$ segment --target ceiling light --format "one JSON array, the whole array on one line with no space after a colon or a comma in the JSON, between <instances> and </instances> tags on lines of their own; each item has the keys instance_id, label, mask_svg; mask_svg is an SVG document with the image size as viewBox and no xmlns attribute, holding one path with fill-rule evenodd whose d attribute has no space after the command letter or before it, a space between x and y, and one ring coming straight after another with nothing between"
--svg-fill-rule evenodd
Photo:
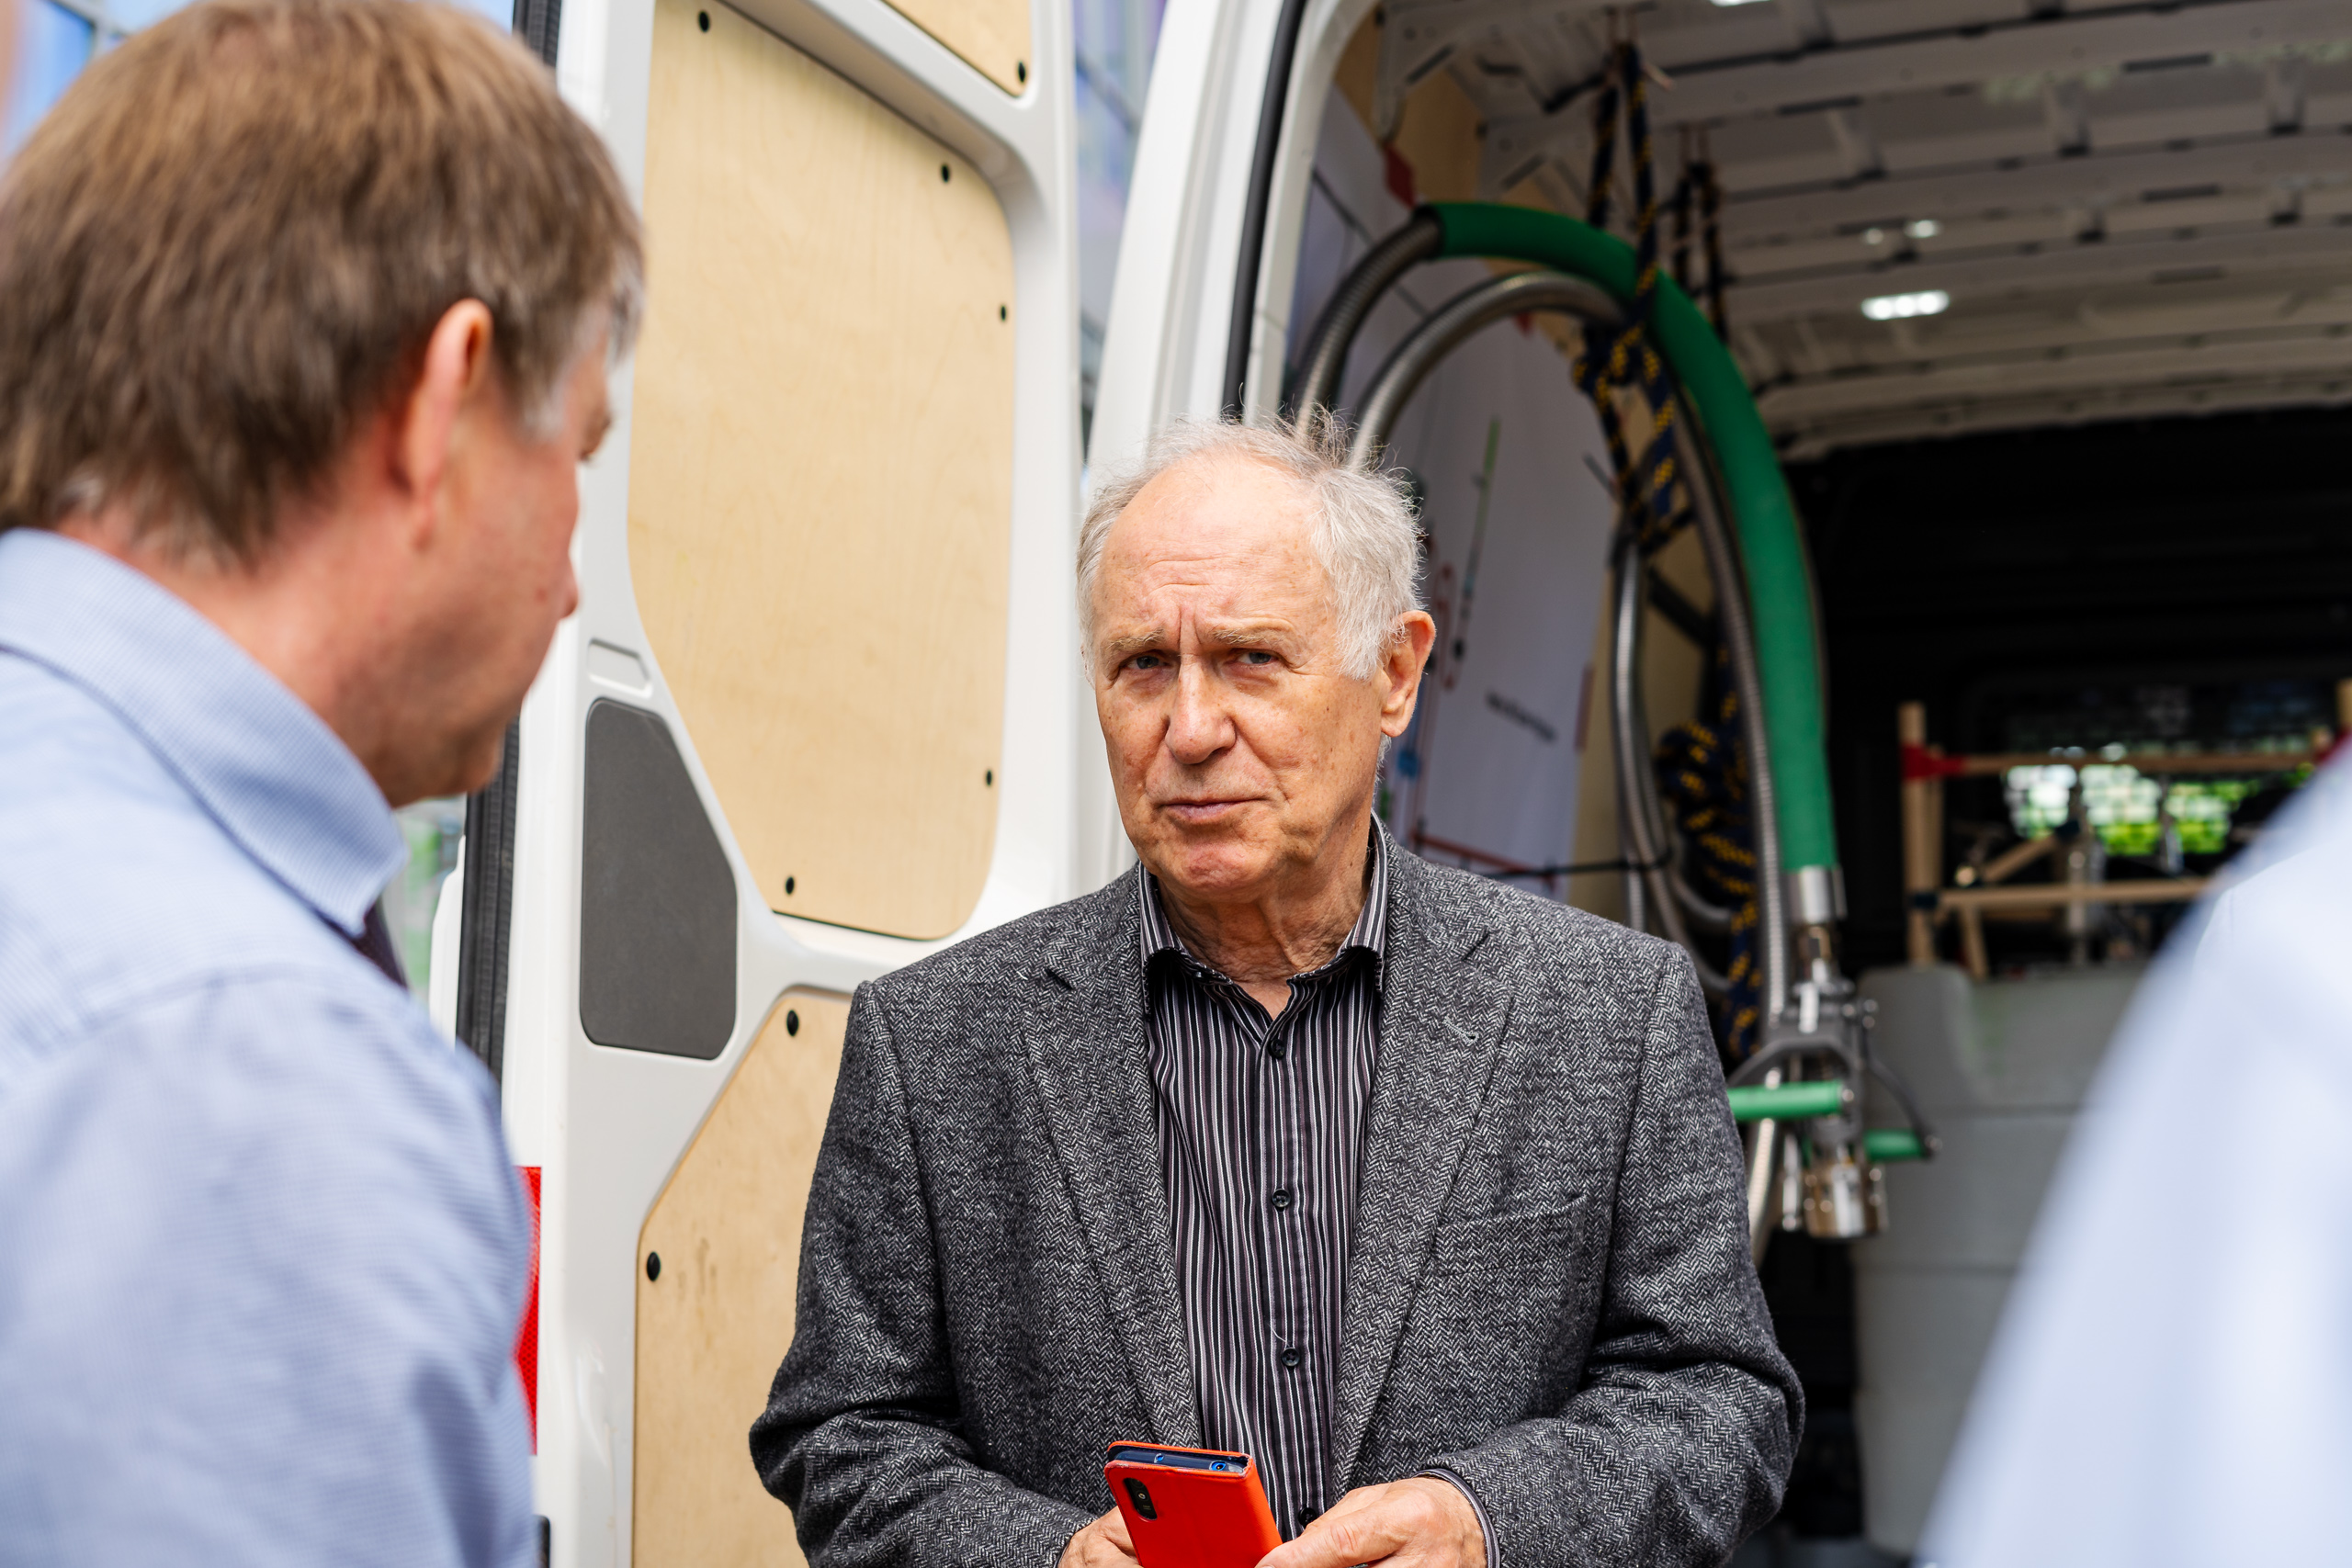
<instances>
[{"instance_id":1,"label":"ceiling light","mask_svg":"<svg viewBox=\"0 0 2352 1568\"><path fill-rule=\"evenodd\" d=\"M1887 321L1939 314L1948 309L1951 301L1948 293L1940 290L1923 291L1870 298L1862 301L1860 308L1863 314L1872 321Z\"/></svg>"},{"instance_id":2,"label":"ceiling light","mask_svg":"<svg viewBox=\"0 0 2352 1568\"><path fill-rule=\"evenodd\" d=\"M1713 0L1713 4L1719 7L1726 8L1737 6L1756 3L1756 0Z\"/></svg>"},{"instance_id":3,"label":"ceiling light","mask_svg":"<svg viewBox=\"0 0 2352 1568\"><path fill-rule=\"evenodd\" d=\"M1905 234L1914 239L1932 239L1941 231L1939 222L1930 219L1910 220L1905 226Z\"/></svg>"},{"instance_id":4,"label":"ceiling light","mask_svg":"<svg viewBox=\"0 0 2352 1568\"><path fill-rule=\"evenodd\" d=\"M1883 243L1885 237L1883 230L1873 227L1864 231L1861 237L1866 244L1874 246Z\"/></svg>"}]
</instances>

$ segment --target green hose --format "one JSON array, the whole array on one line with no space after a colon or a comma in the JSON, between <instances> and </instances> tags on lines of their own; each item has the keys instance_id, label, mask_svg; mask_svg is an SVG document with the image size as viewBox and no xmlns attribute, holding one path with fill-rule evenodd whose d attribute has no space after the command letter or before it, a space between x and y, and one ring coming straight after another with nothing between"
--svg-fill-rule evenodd
<instances>
[{"instance_id":1,"label":"green hose","mask_svg":"<svg viewBox=\"0 0 2352 1568\"><path fill-rule=\"evenodd\" d=\"M1651 322L1655 343L1693 406L1722 474L1748 586L1785 870L1837 864L1826 759L1814 605L1794 511L1772 444L1736 364L1702 315L1670 277L1659 280ZM1576 220L1543 210L1494 204L1441 203L1428 207L1442 226L1442 257L1483 257L1524 261L1591 280L1625 305L1634 299L1637 262L1629 244Z\"/></svg>"},{"instance_id":2,"label":"green hose","mask_svg":"<svg viewBox=\"0 0 2352 1568\"><path fill-rule=\"evenodd\" d=\"M1727 1091L1735 1121L1743 1123L1763 1121L1792 1122L1838 1116L1847 1110L1847 1087L1840 1080L1809 1080L1777 1086L1735 1086ZM1866 1156L1876 1163L1927 1159L1929 1150L1918 1133L1911 1128L1874 1128L1864 1132L1862 1142Z\"/></svg>"},{"instance_id":3,"label":"green hose","mask_svg":"<svg viewBox=\"0 0 2352 1568\"><path fill-rule=\"evenodd\" d=\"M1774 1086L1736 1086L1727 1090L1735 1122L1745 1122L1763 1120L1793 1121L1838 1116L1847 1109L1847 1086L1841 1080L1810 1080Z\"/></svg>"},{"instance_id":4,"label":"green hose","mask_svg":"<svg viewBox=\"0 0 2352 1568\"><path fill-rule=\"evenodd\" d=\"M1865 1151L1871 1160L1882 1163L1893 1161L1921 1160L1928 1157L1927 1150L1917 1134L1909 1128L1882 1128L1867 1130L1863 1139Z\"/></svg>"}]
</instances>

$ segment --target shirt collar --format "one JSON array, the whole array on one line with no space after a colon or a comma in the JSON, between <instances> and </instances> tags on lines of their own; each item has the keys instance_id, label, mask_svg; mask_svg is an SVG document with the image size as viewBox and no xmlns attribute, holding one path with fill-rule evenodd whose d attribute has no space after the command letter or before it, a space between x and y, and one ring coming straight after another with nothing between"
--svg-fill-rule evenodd
<instances>
[{"instance_id":1,"label":"shirt collar","mask_svg":"<svg viewBox=\"0 0 2352 1568\"><path fill-rule=\"evenodd\" d=\"M0 649L40 663L94 694L140 737L232 840L305 903L345 932L359 931L368 910L405 859L404 840L379 790L357 760L319 716L209 621L152 579L98 551L48 531L19 527L0 534Z\"/></svg>"},{"instance_id":2,"label":"shirt collar","mask_svg":"<svg viewBox=\"0 0 2352 1568\"><path fill-rule=\"evenodd\" d=\"M1375 818L1371 829L1371 874L1363 910L1328 967L1351 953L1368 953L1379 968L1384 968L1389 863L1389 835ZM1182 943L1167 916L1155 875L1139 868L1142 954L1147 970L1161 953L1173 953L1197 966L1206 969Z\"/></svg>"}]
</instances>

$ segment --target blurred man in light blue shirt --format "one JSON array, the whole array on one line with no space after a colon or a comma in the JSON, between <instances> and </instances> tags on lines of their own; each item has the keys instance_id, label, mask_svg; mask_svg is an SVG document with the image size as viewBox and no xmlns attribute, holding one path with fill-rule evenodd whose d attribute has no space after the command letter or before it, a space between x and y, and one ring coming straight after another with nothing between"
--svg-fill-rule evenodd
<instances>
[{"instance_id":1,"label":"blurred man in light blue shirt","mask_svg":"<svg viewBox=\"0 0 2352 1568\"><path fill-rule=\"evenodd\" d=\"M2352 758L2327 767L2262 836L2266 866L2217 898L2199 941L2185 935L2147 981L2115 1043L2053 1185L1917 1560L1941 1568L2172 1568L2345 1562L2352 1551Z\"/></svg>"},{"instance_id":2,"label":"blurred man in light blue shirt","mask_svg":"<svg viewBox=\"0 0 2352 1568\"><path fill-rule=\"evenodd\" d=\"M575 589L569 557L579 463L604 433L605 366L635 326L638 227L605 153L535 60L461 13L400 0L211 0L130 39L91 67L0 178L0 1563L516 1565L532 1559L527 1427L513 1357L527 1275L531 1223L504 1149L492 1084L413 1003L371 907L404 856L390 805L480 787Z\"/></svg>"}]
</instances>

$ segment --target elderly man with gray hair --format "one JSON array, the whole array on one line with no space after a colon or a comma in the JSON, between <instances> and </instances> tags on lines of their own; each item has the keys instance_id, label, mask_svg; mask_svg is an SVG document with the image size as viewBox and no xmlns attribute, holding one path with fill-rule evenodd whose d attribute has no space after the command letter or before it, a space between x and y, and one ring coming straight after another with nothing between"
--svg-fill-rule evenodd
<instances>
[{"instance_id":1,"label":"elderly man with gray hair","mask_svg":"<svg viewBox=\"0 0 2352 1568\"><path fill-rule=\"evenodd\" d=\"M1416 520L1391 479L1354 469L1317 433L1186 423L1163 434L1136 471L1100 486L1082 529L1077 572L1086 660L1124 822L1141 865L1098 893L1016 921L859 990L807 1218L795 1338L752 1437L754 1459L817 1566L989 1564L1115 1568L1136 1560L1102 1475L1105 1445L1123 1440L1251 1454L1284 1540L1263 1568L1719 1563L1778 1506L1802 1415L1798 1385L1777 1350L1747 1247L1736 1140L1692 967L1673 946L1418 857L1391 840L1373 814L1380 748L1408 726L1435 627L1419 603Z\"/></svg>"}]
</instances>

